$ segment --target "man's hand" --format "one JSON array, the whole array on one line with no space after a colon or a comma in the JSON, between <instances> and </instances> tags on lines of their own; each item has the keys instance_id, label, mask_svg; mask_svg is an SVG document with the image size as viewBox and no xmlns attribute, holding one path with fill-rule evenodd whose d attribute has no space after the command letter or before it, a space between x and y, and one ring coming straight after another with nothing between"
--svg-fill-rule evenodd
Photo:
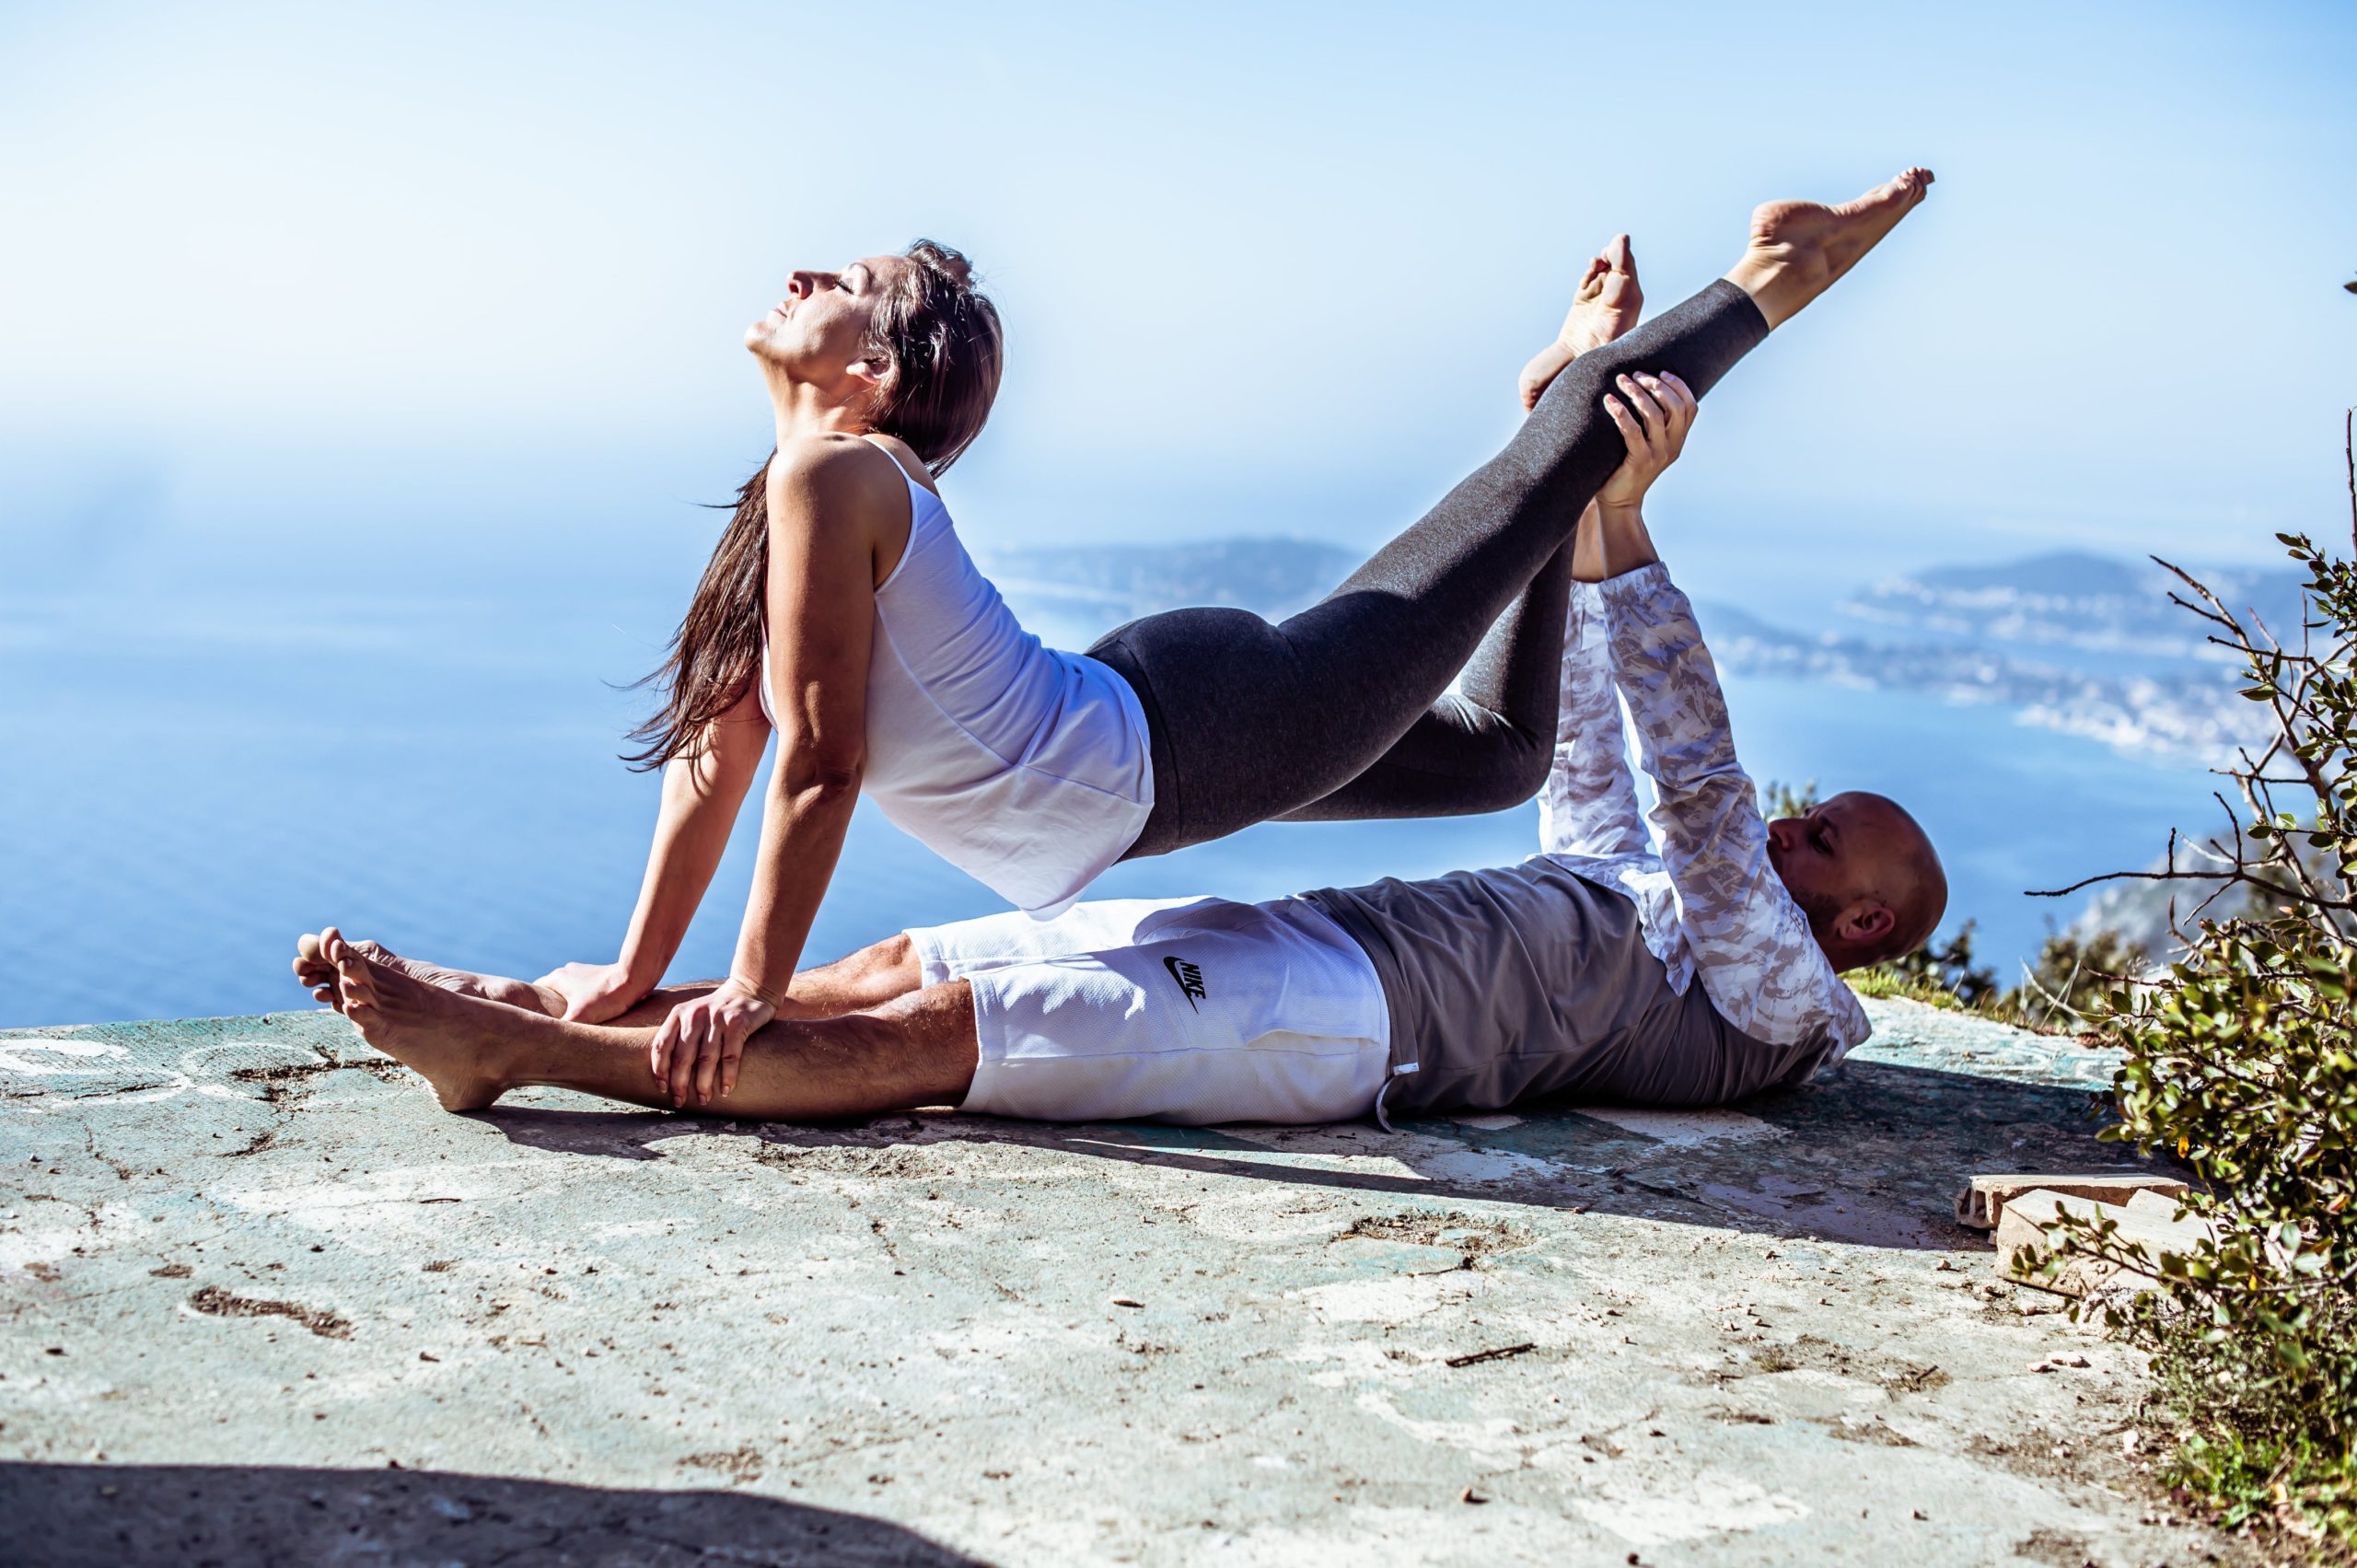
<instances>
[{"instance_id":1,"label":"man's hand","mask_svg":"<svg viewBox=\"0 0 2357 1568\"><path fill-rule=\"evenodd\" d=\"M1628 456L1596 495L1596 505L1605 512L1635 512L1648 488L1678 458L1699 408L1698 399L1677 376L1640 373L1617 377L1620 396L1606 395L1603 405L1627 442Z\"/></svg>"},{"instance_id":2,"label":"man's hand","mask_svg":"<svg viewBox=\"0 0 2357 1568\"><path fill-rule=\"evenodd\" d=\"M621 963L599 964L568 963L534 982L543 992L553 992L563 999L563 1020L593 1024L603 1023L622 1016L652 989L652 985L635 980Z\"/></svg>"},{"instance_id":3,"label":"man's hand","mask_svg":"<svg viewBox=\"0 0 2357 1568\"><path fill-rule=\"evenodd\" d=\"M651 1043L650 1063L655 1078L665 1085L675 1108L684 1108L691 1089L699 1106L733 1092L744 1048L751 1034L778 1016L776 1006L746 983L732 978L712 992L674 1007Z\"/></svg>"}]
</instances>

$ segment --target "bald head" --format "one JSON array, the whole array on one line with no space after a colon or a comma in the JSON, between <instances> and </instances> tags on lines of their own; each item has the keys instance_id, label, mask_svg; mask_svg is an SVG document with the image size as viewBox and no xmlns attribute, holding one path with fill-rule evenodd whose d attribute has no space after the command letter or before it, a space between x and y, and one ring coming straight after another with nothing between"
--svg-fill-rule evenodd
<instances>
[{"instance_id":1,"label":"bald head","mask_svg":"<svg viewBox=\"0 0 2357 1568\"><path fill-rule=\"evenodd\" d=\"M1771 860L1793 898L1807 916L1821 947L1839 970L1866 966L1914 950L1927 942L1945 912L1948 891L1945 872L1926 833L1910 814L1888 797L1866 792L1850 792L1830 797L1802 816L1770 823Z\"/></svg>"},{"instance_id":2,"label":"bald head","mask_svg":"<svg viewBox=\"0 0 2357 1568\"><path fill-rule=\"evenodd\" d=\"M1879 877L1870 894L1887 903L1894 912L1894 934L1886 948L1861 961L1871 964L1912 951L1927 944L1944 916L1948 892L1945 870L1926 832L1910 814L1886 796L1859 791L1855 796L1885 818Z\"/></svg>"}]
</instances>

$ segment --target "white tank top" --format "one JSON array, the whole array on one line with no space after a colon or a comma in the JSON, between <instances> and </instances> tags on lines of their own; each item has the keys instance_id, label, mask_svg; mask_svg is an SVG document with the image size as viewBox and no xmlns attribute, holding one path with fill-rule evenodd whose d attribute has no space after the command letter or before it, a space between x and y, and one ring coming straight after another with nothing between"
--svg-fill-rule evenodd
<instances>
[{"instance_id":1,"label":"white tank top","mask_svg":"<svg viewBox=\"0 0 2357 1568\"><path fill-rule=\"evenodd\" d=\"M910 536L900 561L875 593L875 627L867 689L864 789L894 824L1018 907L1042 919L1060 912L1136 841L1155 798L1145 716L1132 687L1108 666L1084 656L1047 648L1022 626L963 549L941 498L903 471L913 508ZM766 635L759 701L774 727Z\"/></svg>"}]
</instances>

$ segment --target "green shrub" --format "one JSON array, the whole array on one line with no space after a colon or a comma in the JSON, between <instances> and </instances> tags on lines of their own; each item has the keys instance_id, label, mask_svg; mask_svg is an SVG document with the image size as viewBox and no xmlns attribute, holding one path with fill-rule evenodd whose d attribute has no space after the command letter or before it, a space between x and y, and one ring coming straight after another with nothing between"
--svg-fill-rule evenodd
<instances>
[{"instance_id":1,"label":"green shrub","mask_svg":"<svg viewBox=\"0 0 2357 1568\"><path fill-rule=\"evenodd\" d=\"M2310 615L2293 642L2245 621L2189 576L2185 604L2246 658L2246 698L2269 704L2277 732L2269 747L2225 768L2243 801L2199 864L2139 875L2202 882L2235 899L2232 917L2200 918L2186 956L2146 984L2114 988L2094 1010L2096 1028L2124 1051L2115 1086L2119 1121L2101 1135L2188 1163L2200 1184L2183 1211L2211 1225L2213 1239L2160 1260L2161 1289L2129 1305L2101 1307L2108 1323L2154 1353L2156 1420L2174 1435L2168 1479L2208 1500L2230 1525L2262 1516L2322 1543L2357 1544L2357 569L2298 536L2279 536L2307 574ZM2073 1223L2056 1227L2057 1250L2127 1260L2141 1254L2105 1225Z\"/></svg>"},{"instance_id":2,"label":"green shrub","mask_svg":"<svg viewBox=\"0 0 2357 1568\"><path fill-rule=\"evenodd\" d=\"M2004 993L2001 1006L2015 1021L2028 1027L2084 1030L2089 1028L2107 993L2125 981L2141 981L2151 970L2151 958L2142 947L2108 929L2084 935L2049 930L2038 959L2023 985Z\"/></svg>"}]
</instances>

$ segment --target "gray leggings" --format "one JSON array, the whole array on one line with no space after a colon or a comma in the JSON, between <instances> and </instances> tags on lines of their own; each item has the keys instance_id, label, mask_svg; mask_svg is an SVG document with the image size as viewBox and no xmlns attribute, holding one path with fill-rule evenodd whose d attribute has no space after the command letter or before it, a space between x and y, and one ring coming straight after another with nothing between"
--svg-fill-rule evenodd
<instances>
[{"instance_id":1,"label":"gray leggings","mask_svg":"<svg viewBox=\"0 0 2357 1568\"><path fill-rule=\"evenodd\" d=\"M1625 457L1625 442L1600 403L1618 373L1677 373L1699 397L1769 331L1749 296L1724 280L1606 347L1580 356L1558 377L1510 443L1319 603L1277 624L1239 609L1189 608L1145 617L1112 631L1088 651L1134 688L1148 719L1155 803L1147 825L1123 859L1163 854L1277 818L1303 820L1454 815L1503 809L1533 796L1545 781L1553 747L1573 531L1581 512ZM1462 671L1461 697L1446 694Z\"/></svg>"}]
</instances>

